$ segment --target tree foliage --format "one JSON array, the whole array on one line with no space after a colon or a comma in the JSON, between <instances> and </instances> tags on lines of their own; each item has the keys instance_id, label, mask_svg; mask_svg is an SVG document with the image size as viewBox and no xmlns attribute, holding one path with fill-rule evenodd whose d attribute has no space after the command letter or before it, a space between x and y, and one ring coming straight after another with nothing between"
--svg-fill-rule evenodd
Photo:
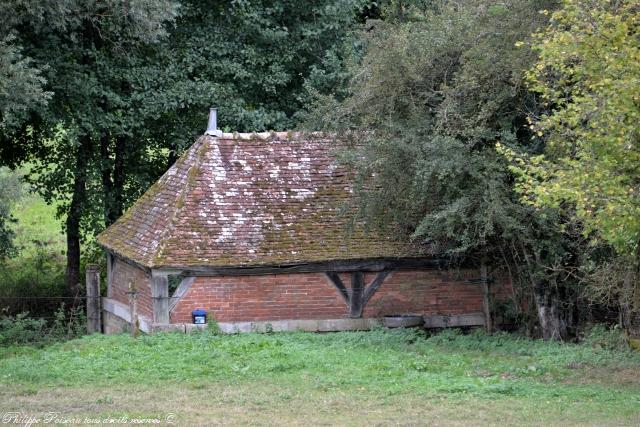
<instances>
[{"instance_id":1,"label":"tree foliage","mask_svg":"<svg viewBox=\"0 0 640 427\"><path fill-rule=\"evenodd\" d=\"M532 128L546 145L543 155L519 158L513 170L520 174L519 188L527 202L537 206L561 208L582 224L584 234L591 238L592 243L610 245L619 257L599 257L588 264L587 282L592 297L608 303L615 302L621 306L625 326L630 327L633 312L640 311L640 187L640 154L638 122L640 118L640 4L636 1L565 0L561 9L551 14L549 26L534 36L533 47L540 57L527 74L529 87L538 94L545 108L541 113L530 118ZM510 152L510 156L517 159L517 153Z\"/></svg>"},{"instance_id":2,"label":"tree foliage","mask_svg":"<svg viewBox=\"0 0 640 427\"><path fill-rule=\"evenodd\" d=\"M535 53L513 46L517 41L527 39L548 18L537 11L554 6L552 2L515 0L498 4L479 0L471 2L450 1L433 7L428 12L386 22L378 22L365 40L366 54L354 68L349 97L342 102L326 98L320 108L326 125L356 132L358 145L345 156L360 173L360 210L371 224L393 229L434 251L462 259L475 259L511 271L523 304L534 301L544 337L565 338L572 323L574 292L570 283L557 272L574 261L579 240L569 238L570 229L557 226L565 220L552 208L542 212L520 203L508 162L495 148L496 141L534 153L541 149L525 119L538 111L537 98L524 85L524 73L535 61Z\"/></svg>"},{"instance_id":3,"label":"tree foliage","mask_svg":"<svg viewBox=\"0 0 640 427\"><path fill-rule=\"evenodd\" d=\"M356 46L350 45L351 35L368 9L364 0L318 0L310 3L286 0L217 1L213 2L160 0L45 1L35 4L22 0L0 0L0 12L8 17L0 33L0 50L8 52L0 64L0 139L0 161L12 165L28 160L35 165L30 182L49 202L56 201L66 219L68 269L66 278L71 288L79 281L79 241L111 224L176 158L204 128L209 107L220 106L220 123L229 131L250 131L291 128L297 121L296 112L304 105L311 90L322 93L334 90L344 76L344 60Z\"/></svg>"},{"instance_id":4,"label":"tree foliage","mask_svg":"<svg viewBox=\"0 0 640 427\"><path fill-rule=\"evenodd\" d=\"M20 122L2 129L2 161L11 164L29 159L39 165L33 186L41 191L47 200L62 199L61 209L66 210L67 254L67 285L72 290L79 282L81 224L91 200L88 183L95 166L100 171L101 165L92 161L101 144L113 135L122 133L121 123L110 107L122 99L122 93L112 78L103 78L110 70L110 65L122 65L120 59L136 53L166 34L165 24L174 20L177 13L177 6L172 0L143 0L132 3L119 0L95 1L45 1L36 3L19 0L0 1L0 9L7 18L2 30L5 43L11 42L13 51L24 55L8 62L16 73L5 73L4 87L18 87L26 85L34 92L16 100L22 109L13 108L11 103L3 105L0 110L4 112L21 111Z\"/></svg>"},{"instance_id":5,"label":"tree foliage","mask_svg":"<svg viewBox=\"0 0 640 427\"><path fill-rule=\"evenodd\" d=\"M135 92L132 96L137 109L137 117L142 118L151 138L170 149L179 151L192 142L192 138L201 133L210 107L219 106L219 124L230 131L290 130L298 123L296 114L306 104L310 90L326 93L333 91L344 77L344 63L353 47L349 43L368 2L361 0L317 0L313 2L252 0L248 1L204 3L198 1L184 2L182 14L168 39L154 50L151 57L141 57L129 77Z\"/></svg>"},{"instance_id":6,"label":"tree foliage","mask_svg":"<svg viewBox=\"0 0 640 427\"><path fill-rule=\"evenodd\" d=\"M9 173L5 168L0 168L0 262L14 254L17 250L13 242L14 232L10 226L15 220L11 214L12 207L19 198L21 193L21 186L17 175Z\"/></svg>"},{"instance_id":7,"label":"tree foliage","mask_svg":"<svg viewBox=\"0 0 640 427\"><path fill-rule=\"evenodd\" d=\"M532 54L513 49L512 43L531 33L541 21L528 20L543 4L527 2L509 2L509 6L495 6L479 0L462 6L454 1L419 20L395 25L377 24L375 33L367 39L367 54L355 70L350 97L332 108L326 123L344 125L352 129L375 129L363 151L356 154L354 160L366 155L360 166L365 177L375 174L379 185L372 185L363 201L369 217L397 226L414 237L447 241L452 251L465 252L485 247L492 239L510 228L510 234L521 232L524 225L509 209L522 210L513 198L509 172L503 159L495 153L493 146L497 140L529 143L529 132L522 125L528 112L536 106L523 84L523 73L533 60Z\"/></svg>"},{"instance_id":8,"label":"tree foliage","mask_svg":"<svg viewBox=\"0 0 640 427\"><path fill-rule=\"evenodd\" d=\"M544 155L533 160L530 179L522 182L523 189L530 190L539 205L559 206L562 202L570 202L575 208L574 214L584 225L586 232L614 246L622 254L636 254L640 241L640 153L638 123L640 119L640 3L635 1L566 0L561 9L552 14L550 26L535 36L534 47L539 54L539 59L528 75L531 89L539 93L547 109L538 117L533 117L533 126L546 141L547 146Z\"/></svg>"},{"instance_id":9,"label":"tree foliage","mask_svg":"<svg viewBox=\"0 0 640 427\"><path fill-rule=\"evenodd\" d=\"M14 129L26 122L30 111L44 107L51 95L43 89L45 81L41 74L41 70L33 67L33 62L30 58L26 58L22 55L18 46L13 45L14 36L10 35L5 35L4 39L0 40L0 130Z\"/></svg>"}]
</instances>

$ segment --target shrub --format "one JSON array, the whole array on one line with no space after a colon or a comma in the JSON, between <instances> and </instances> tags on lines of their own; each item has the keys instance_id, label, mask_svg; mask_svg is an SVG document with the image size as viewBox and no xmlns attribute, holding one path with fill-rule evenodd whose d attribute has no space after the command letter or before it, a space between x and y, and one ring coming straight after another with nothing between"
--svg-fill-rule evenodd
<instances>
[{"instance_id":1,"label":"shrub","mask_svg":"<svg viewBox=\"0 0 640 427\"><path fill-rule=\"evenodd\" d=\"M54 314L53 319L49 322L43 318L30 317L28 312L21 313L14 316L6 316L0 317L0 345L6 346L11 345L43 345L59 341L64 341L78 337L84 334L86 330L86 318L83 308L76 307L66 311L63 304Z\"/></svg>"},{"instance_id":2,"label":"shrub","mask_svg":"<svg viewBox=\"0 0 640 427\"><path fill-rule=\"evenodd\" d=\"M24 312L14 316L7 316L0 318L0 345L23 344L33 344L39 341L44 337L47 324L46 320L28 317L28 313Z\"/></svg>"},{"instance_id":3,"label":"shrub","mask_svg":"<svg viewBox=\"0 0 640 427\"><path fill-rule=\"evenodd\" d=\"M206 330L208 334L215 335L221 335L223 334L217 321L210 314L210 317L208 321Z\"/></svg>"},{"instance_id":4,"label":"shrub","mask_svg":"<svg viewBox=\"0 0 640 427\"><path fill-rule=\"evenodd\" d=\"M626 337L617 325L611 328L602 324L597 324L586 330L583 340L585 344L590 345L597 348L601 348L609 350L614 350L623 351L629 349L629 345Z\"/></svg>"},{"instance_id":5,"label":"shrub","mask_svg":"<svg viewBox=\"0 0 640 427\"><path fill-rule=\"evenodd\" d=\"M0 308L4 310L6 314L16 316L20 313L29 312L32 317L51 316L60 306L61 299L66 296L64 280L64 259L48 242L32 241L33 246L28 250L24 250L19 259L16 259L0 268Z\"/></svg>"}]
</instances>

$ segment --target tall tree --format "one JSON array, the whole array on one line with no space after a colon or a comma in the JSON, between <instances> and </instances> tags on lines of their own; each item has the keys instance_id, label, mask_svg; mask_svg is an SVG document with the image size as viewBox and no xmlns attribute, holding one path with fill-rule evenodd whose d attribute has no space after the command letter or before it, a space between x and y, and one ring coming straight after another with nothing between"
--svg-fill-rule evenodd
<instances>
[{"instance_id":1,"label":"tall tree","mask_svg":"<svg viewBox=\"0 0 640 427\"><path fill-rule=\"evenodd\" d=\"M291 0L257 0L237 2L189 0L180 5L181 16L174 22L177 6L170 0L144 0L133 3L119 0L81 2L76 0L44 1L30 7L29 1L0 1L0 10L11 16L2 34L13 55L4 69L0 63L0 79L20 69L22 78L0 80L0 93L2 120L13 125L0 132L4 141L0 149L0 160L9 165L28 158L37 160L32 183L49 201L62 201L61 213L65 215L68 244L67 283L72 288L78 281L79 240L84 232L97 232L114 221L175 159L203 129L209 107L219 105L221 124L232 131L255 131L294 127L297 113L313 90L323 93L332 92L344 76L344 62L350 48L351 35L372 9L366 0L320 0L304 3ZM29 96L14 98L9 91Z\"/></svg>"},{"instance_id":2,"label":"tall tree","mask_svg":"<svg viewBox=\"0 0 640 427\"><path fill-rule=\"evenodd\" d=\"M7 116L4 112L21 112L22 123L12 129L3 129L4 146L2 158L16 160L28 155L39 160L41 174L36 184L48 200L58 198L65 201L62 207L66 214L67 252L66 282L69 290L74 291L79 282L81 223L87 203L87 184L91 171L91 160L99 141L110 133L109 103L114 93L107 83L98 78L106 59L126 55L156 41L166 33L164 24L173 20L177 13L177 5L169 0L143 0L132 3L119 0L97 1L45 1L34 4L17 0L0 1L2 15L7 17L2 36L15 52L21 47L24 57L18 57L10 62L19 73L10 77L7 87L30 85L35 95L26 98L19 108L3 105L3 118Z\"/></svg>"},{"instance_id":3,"label":"tall tree","mask_svg":"<svg viewBox=\"0 0 640 427\"><path fill-rule=\"evenodd\" d=\"M569 213L584 225L584 233L597 241L611 245L622 258L616 265L627 265L618 287L612 273L607 280L600 280L599 287L616 293L626 318L623 323L628 327L632 312L640 310L640 136L638 124L640 117L640 2L633 0L616 1L592 0L564 0L560 9L552 14L549 26L535 36L533 44L539 58L528 74L530 88L539 94L546 107L540 114L531 117L532 126L546 142L545 155L531 158L519 185L537 206L572 207Z\"/></svg>"},{"instance_id":4,"label":"tall tree","mask_svg":"<svg viewBox=\"0 0 640 427\"><path fill-rule=\"evenodd\" d=\"M543 214L520 203L508 163L494 147L497 141L534 152L540 147L526 123L526 117L538 108L535 98L524 86L524 73L536 59L532 53L515 47L517 41L527 39L547 18L537 11L553 6L553 2L516 0L498 3L479 0L473 2L451 1L439 4L426 14L403 15L403 19L377 23L366 39L366 56L354 69L350 96L343 102L325 101L325 123L360 132L360 143L347 157L361 174L360 200L361 211L370 223L394 229L434 250L459 259L474 258L495 268L511 271L522 304L532 300L542 335L546 338L565 339L570 333L575 295L570 284L554 267L574 262L577 242L555 224L563 221L556 211L548 210Z\"/></svg>"},{"instance_id":5,"label":"tall tree","mask_svg":"<svg viewBox=\"0 0 640 427\"><path fill-rule=\"evenodd\" d=\"M166 148L179 151L202 131L209 107L218 105L220 125L232 131L284 130L294 128L298 120L296 113L306 105L310 89L325 93L331 93L345 76L344 65L354 31L359 27L370 2L362 0L316 0L308 3L291 0L253 0L238 2L215 2L211 4L190 0L183 4L182 14L170 36L149 58L145 58L130 75L139 116L146 125L148 134Z\"/></svg>"},{"instance_id":6,"label":"tall tree","mask_svg":"<svg viewBox=\"0 0 640 427\"><path fill-rule=\"evenodd\" d=\"M186 1L182 3L180 16L166 38L137 55L118 56L106 59L97 78L102 82L108 82L115 95L109 99L111 120L120 127L100 141L98 174L92 174L90 211L87 216L95 231L114 221L176 158L203 129L210 106L219 106L220 124L228 130L241 131L281 130L293 127L297 120L297 111L304 105L310 90L326 93L334 90L344 76L344 61L353 32L368 11L365 0L319 0L309 4L286 0L272 1L255 0L243 2L216 2Z\"/></svg>"}]
</instances>

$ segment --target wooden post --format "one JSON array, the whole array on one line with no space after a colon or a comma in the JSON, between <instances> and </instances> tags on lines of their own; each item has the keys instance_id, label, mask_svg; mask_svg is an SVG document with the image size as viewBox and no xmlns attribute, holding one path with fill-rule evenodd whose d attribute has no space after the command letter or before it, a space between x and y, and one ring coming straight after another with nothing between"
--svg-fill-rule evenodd
<instances>
[{"instance_id":1,"label":"wooden post","mask_svg":"<svg viewBox=\"0 0 640 427\"><path fill-rule=\"evenodd\" d=\"M350 314L348 315L352 318L358 318L362 317L363 307L364 278L364 273L360 271L356 271L351 273L351 287Z\"/></svg>"},{"instance_id":2,"label":"wooden post","mask_svg":"<svg viewBox=\"0 0 640 427\"><path fill-rule=\"evenodd\" d=\"M485 329L488 334L491 334L493 330L493 323L491 309L491 301L490 286L487 271L487 267L484 258L481 262L480 272L481 276L481 283L483 295L483 309L485 321Z\"/></svg>"},{"instance_id":3,"label":"wooden post","mask_svg":"<svg viewBox=\"0 0 640 427\"><path fill-rule=\"evenodd\" d=\"M100 288L100 271L98 266L93 264L88 264L86 267L86 304L87 330L88 334L97 333L101 333L101 311Z\"/></svg>"},{"instance_id":4,"label":"wooden post","mask_svg":"<svg viewBox=\"0 0 640 427\"><path fill-rule=\"evenodd\" d=\"M115 259L113 255L111 253L107 252L106 256L107 268L107 275L106 277L107 281L106 285L107 289L107 297L111 297L112 293L113 270Z\"/></svg>"},{"instance_id":5,"label":"wooden post","mask_svg":"<svg viewBox=\"0 0 640 427\"><path fill-rule=\"evenodd\" d=\"M169 311L168 279L168 275L163 273L155 274L152 273L151 284L151 288L153 312L153 324L170 324Z\"/></svg>"},{"instance_id":6,"label":"wooden post","mask_svg":"<svg viewBox=\"0 0 640 427\"><path fill-rule=\"evenodd\" d=\"M130 280L129 285L129 300L130 304L131 324L131 333L132 337L136 338L139 334L139 325L137 303L137 288L134 282Z\"/></svg>"}]
</instances>

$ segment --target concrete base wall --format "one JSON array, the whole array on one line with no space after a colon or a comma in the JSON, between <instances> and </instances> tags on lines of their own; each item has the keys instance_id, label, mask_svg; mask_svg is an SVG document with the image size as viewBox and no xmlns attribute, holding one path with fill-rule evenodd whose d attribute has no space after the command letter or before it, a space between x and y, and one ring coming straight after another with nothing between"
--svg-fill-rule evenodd
<instances>
[{"instance_id":1,"label":"concrete base wall","mask_svg":"<svg viewBox=\"0 0 640 427\"><path fill-rule=\"evenodd\" d=\"M103 329L105 334L112 334L130 331L131 321L131 312L129 307L116 300L108 298L102 298L103 316ZM149 318L145 316L139 315L137 320L140 331L146 333L152 332L154 326Z\"/></svg>"},{"instance_id":2,"label":"concrete base wall","mask_svg":"<svg viewBox=\"0 0 640 427\"><path fill-rule=\"evenodd\" d=\"M289 331L328 332L368 330L383 324L381 319L372 318L354 319L343 318L339 319L302 319L242 322L223 322L217 323L219 330L223 333L230 334L256 332L260 333ZM425 323L423 327L430 328L482 326L485 320L480 312L475 314L454 316L424 316ZM126 319L106 310L104 310L104 334L116 334L130 331L130 317ZM175 323L166 325L155 324L144 328L144 332L150 333L157 332L170 332L189 333L199 330L205 330L209 325L199 325L188 323Z\"/></svg>"},{"instance_id":3,"label":"concrete base wall","mask_svg":"<svg viewBox=\"0 0 640 427\"><path fill-rule=\"evenodd\" d=\"M109 311L103 310L103 328L104 334L114 334L125 333L130 331L130 323L122 318L111 313Z\"/></svg>"},{"instance_id":4,"label":"concrete base wall","mask_svg":"<svg viewBox=\"0 0 640 427\"><path fill-rule=\"evenodd\" d=\"M336 319L288 320L261 321L247 322L224 322L218 323L220 330L225 333L261 332L294 331L325 332L350 331L359 330L368 330L382 323L378 319L370 318L366 319Z\"/></svg>"}]
</instances>

